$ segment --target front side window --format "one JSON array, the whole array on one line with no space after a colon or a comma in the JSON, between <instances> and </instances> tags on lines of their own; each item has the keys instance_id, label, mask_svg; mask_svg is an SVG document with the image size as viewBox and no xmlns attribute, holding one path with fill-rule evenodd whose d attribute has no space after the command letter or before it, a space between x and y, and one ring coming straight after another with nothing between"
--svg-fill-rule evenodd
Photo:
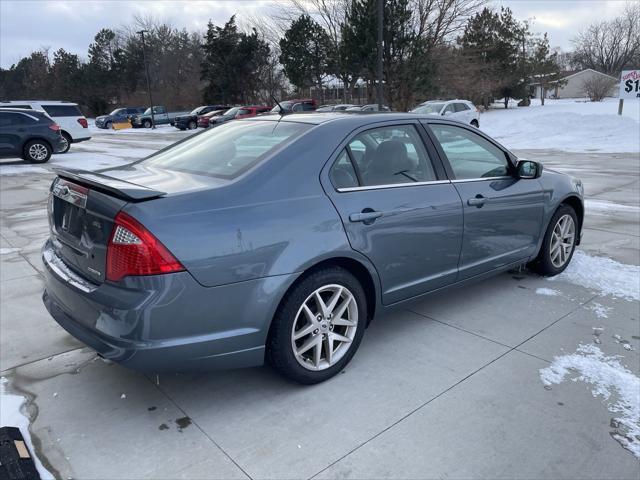
<instances>
[{"instance_id":1,"label":"front side window","mask_svg":"<svg viewBox=\"0 0 640 480\"><path fill-rule=\"evenodd\" d=\"M454 104L455 112L463 112L467 110L469 110L469 108L466 104L462 103L456 103Z\"/></svg>"},{"instance_id":2,"label":"front side window","mask_svg":"<svg viewBox=\"0 0 640 480\"><path fill-rule=\"evenodd\" d=\"M431 102L419 106L412 110L413 113L426 114L439 114L445 104L441 102Z\"/></svg>"},{"instance_id":3,"label":"front side window","mask_svg":"<svg viewBox=\"0 0 640 480\"><path fill-rule=\"evenodd\" d=\"M147 165L190 173L208 175L229 179L235 178L265 158L276 149L290 142L310 128L311 125L289 122L258 121L260 122L232 122L226 123L204 134L191 137L142 161Z\"/></svg>"},{"instance_id":4,"label":"front side window","mask_svg":"<svg viewBox=\"0 0 640 480\"><path fill-rule=\"evenodd\" d=\"M442 113L446 115L448 111L448 113L453 113L456 111L454 105L455 104L448 104L445 108L443 112Z\"/></svg>"},{"instance_id":5,"label":"front side window","mask_svg":"<svg viewBox=\"0 0 640 480\"><path fill-rule=\"evenodd\" d=\"M360 133L351 140L346 148L349 158L353 163L353 172L348 171L354 176L358 186L375 186L414 183L432 181L437 179L430 160L421 138L413 125L402 125L377 128ZM341 156L333 167L345 171L349 170L345 163L347 161ZM345 175L341 177L346 179Z\"/></svg>"},{"instance_id":6,"label":"front side window","mask_svg":"<svg viewBox=\"0 0 640 480\"><path fill-rule=\"evenodd\" d=\"M454 174L456 179L478 179L505 176L509 175L509 164L506 155L503 151L481 136L464 128L448 125L434 124L430 126L442 148Z\"/></svg>"}]
</instances>

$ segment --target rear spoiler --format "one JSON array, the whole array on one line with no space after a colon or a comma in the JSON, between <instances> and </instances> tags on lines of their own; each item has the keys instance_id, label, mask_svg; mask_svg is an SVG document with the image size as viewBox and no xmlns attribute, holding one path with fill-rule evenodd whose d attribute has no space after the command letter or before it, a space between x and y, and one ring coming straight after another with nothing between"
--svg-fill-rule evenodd
<instances>
[{"instance_id":1,"label":"rear spoiler","mask_svg":"<svg viewBox=\"0 0 640 480\"><path fill-rule=\"evenodd\" d=\"M59 177L79 183L96 190L101 191L132 202L147 200L160 197L166 195L166 192L156 190L112 177L95 172L90 172L81 170L57 169L53 170Z\"/></svg>"}]
</instances>

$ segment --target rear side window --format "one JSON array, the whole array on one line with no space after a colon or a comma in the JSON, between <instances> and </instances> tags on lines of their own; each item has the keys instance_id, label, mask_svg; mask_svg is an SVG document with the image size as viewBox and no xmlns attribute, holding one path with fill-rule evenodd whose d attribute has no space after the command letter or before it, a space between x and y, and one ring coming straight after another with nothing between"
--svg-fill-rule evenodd
<instances>
[{"instance_id":1,"label":"rear side window","mask_svg":"<svg viewBox=\"0 0 640 480\"><path fill-rule=\"evenodd\" d=\"M458 112L462 112L470 109L466 104L460 103L455 103L455 111Z\"/></svg>"},{"instance_id":2,"label":"rear side window","mask_svg":"<svg viewBox=\"0 0 640 480\"><path fill-rule=\"evenodd\" d=\"M376 186L435 181L437 178L430 159L420 136L413 125L400 125L379 128L366 131L355 136L349 143L346 149L353 166L353 174L348 168L342 155L338 159L332 167L336 172L331 171L330 175L335 188L347 188L339 185L348 183L347 173L351 174L358 183L351 186Z\"/></svg>"},{"instance_id":3,"label":"rear side window","mask_svg":"<svg viewBox=\"0 0 640 480\"><path fill-rule=\"evenodd\" d=\"M331 180L334 186L339 189L357 187L359 184L356 172L347 152L346 148L341 153L331 169L330 174Z\"/></svg>"},{"instance_id":4,"label":"rear side window","mask_svg":"<svg viewBox=\"0 0 640 480\"><path fill-rule=\"evenodd\" d=\"M74 117L83 116L77 105L42 105L42 107L49 116L54 117Z\"/></svg>"},{"instance_id":5,"label":"rear side window","mask_svg":"<svg viewBox=\"0 0 640 480\"><path fill-rule=\"evenodd\" d=\"M509 175L509 164L504 152L490 142L479 135L464 128L455 126L434 124L430 126L442 148L453 171L456 179L476 179L505 176Z\"/></svg>"},{"instance_id":6,"label":"rear side window","mask_svg":"<svg viewBox=\"0 0 640 480\"><path fill-rule=\"evenodd\" d=\"M310 128L307 124L288 122L259 121L261 122L232 122L226 123L204 134L193 136L144 160L145 164L163 168L230 179L237 177L261 161L278 148L290 142Z\"/></svg>"},{"instance_id":7,"label":"rear side window","mask_svg":"<svg viewBox=\"0 0 640 480\"><path fill-rule=\"evenodd\" d=\"M0 112L0 127L7 127L19 125L25 125L34 124L38 122L38 120L26 115L20 113L8 112Z\"/></svg>"}]
</instances>

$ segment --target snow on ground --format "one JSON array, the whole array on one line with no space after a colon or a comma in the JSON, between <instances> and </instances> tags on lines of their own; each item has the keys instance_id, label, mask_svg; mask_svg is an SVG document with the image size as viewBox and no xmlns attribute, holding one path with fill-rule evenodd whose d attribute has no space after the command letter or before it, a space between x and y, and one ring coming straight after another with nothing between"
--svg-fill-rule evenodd
<instances>
[{"instance_id":1,"label":"snow on ground","mask_svg":"<svg viewBox=\"0 0 640 480\"><path fill-rule=\"evenodd\" d=\"M6 379L2 378L0 381L0 426L18 427L23 436L42 480L53 480L54 476L47 470L43 466L35 454L34 447L30 436L29 427L29 421L27 417L21 413L20 408L25 402L25 398L21 396L10 394L5 391L5 387Z\"/></svg>"},{"instance_id":2,"label":"snow on ground","mask_svg":"<svg viewBox=\"0 0 640 480\"><path fill-rule=\"evenodd\" d=\"M506 109L496 106L481 115L480 122L481 129L510 149L556 149L574 152L640 152L640 100L626 100L622 116L617 115L618 99L608 98L601 102L591 102L586 99L573 99L545 100L545 105L541 107L539 99L533 100L531 107L515 107L515 102L511 102L512 108Z\"/></svg>"},{"instance_id":3,"label":"snow on ground","mask_svg":"<svg viewBox=\"0 0 640 480\"><path fill-rule=\"evenodd\" d=\"M548 288L537 288L535 292L536 294L548 296L558 296L562 294L557 290L552 289Z\"/></svg>"},{"instance_id":4,"label":"snow on ground","mask_svg":"<svg viewBox=\"0 0 640 480\"><path fill-rule=\"evenodd\" d=\"M626 205L607 201L586 199L585 202L585 209L590 213L605 215L614 212L626 212L640 214L640 206Z\"/></svg>"},{"instance_id":5,"label":"snow on ground","mask_svg":"<svg viewBox=\"0 0 640 480\"><path fill-rule=\"evenodd\" d=\"M593 303L588 304L587 307L588 308L594 312L598 318L608 318L608 314L611 310L612 309L594 301Z\"/></svg>"},{"instance_id":6,"label":"snow on ground","mask_svg":"<svg viewBox=\"0 0 640 480\"><path fill-rule=\"evenodd\" d=\"M576 250L570 263L564 272L557 276L549 278L550 281L562 280L594 290L599 293L629 300L640 300L640 266L622 264L605 257L591 256L579 250Z\"/></svg>"},{"instance_id":7,"label":"snow on ground","mask_svg":"<svg viewBox=\"0 0 640 480\"><path fill-rule=\"evenodd\" d=\"M555 357L550 366L540 370L540 378L545 386L561 383L568 376L578 375L572 378L573 382L581 381L592 386L592 395L596 397L601 396L606 402L613 394L614 398L607 406L610 412L619 415L612 422L612 426L617 429L611 435L614 439L640 459L640 379L620 363L619 356L605 356L601 350L595 345L580 345L574 354Z\"/></svg>"}]
</instances>

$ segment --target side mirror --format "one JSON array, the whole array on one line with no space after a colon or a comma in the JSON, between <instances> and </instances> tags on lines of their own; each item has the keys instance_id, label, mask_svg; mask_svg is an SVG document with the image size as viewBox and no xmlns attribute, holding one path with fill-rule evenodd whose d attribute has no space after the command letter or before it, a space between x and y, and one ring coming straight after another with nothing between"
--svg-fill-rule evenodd
<instances>
[{"instance_id":1,"label":"side mirror","mask_svg":"<svg viewBox=\"0 0 640 480\"><path fill-rule=\"evenodd\" d=\"M517 172L518 178L525 179L532 179L539 178L542 174L543 168L542 164L534 161L528 160L519 160L516 165Z\"/></svg>"}]
</instances>

